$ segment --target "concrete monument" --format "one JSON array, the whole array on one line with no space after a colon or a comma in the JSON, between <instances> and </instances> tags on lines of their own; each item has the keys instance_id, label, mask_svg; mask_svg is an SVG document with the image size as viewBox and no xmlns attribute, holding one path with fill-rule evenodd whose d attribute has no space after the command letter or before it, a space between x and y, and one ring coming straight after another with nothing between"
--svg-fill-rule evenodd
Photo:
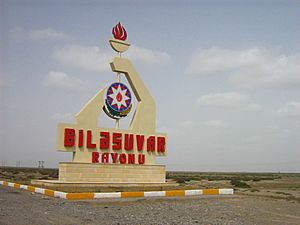
<instances>
[{"instance_id":1,"label":"concrete monument","mask_svg":"<svg viewBox=\"0 0 300 225\"><path fill-rule=\"evenodd\" d=\"M117 56L112 59L110 63L111 69L116 75L116 81L99 91L95 96L91 98L75 117L75 124L63 123L58 124L57 135L57 150L62 151L71 152L73 156L72 162L61 162L59 165L59 178L58 182L79 183L106 183L115 184L136 183L161 184L165 183L165 166L155 164L155 156L165 156L167 151L167 134L156 132L156 106L154 100L146 86L134 68L129 59L123 58L121 54L130 48L130 44L126 41L127 37L127 33L124 27L119 23L112 29L113 37L109 41L112 48L117 52ZM106 128L99 126L98 119L102 112L111 119L115 120L115 128ZM130 126L125 130L119 128L119 123L122 118L126 117L131 110L134 110ZM122 76L127 80L129 87L124 83L120 82ZM132 97L136 98L136 106L134 106Z\"/></svg>"}]
</instances>

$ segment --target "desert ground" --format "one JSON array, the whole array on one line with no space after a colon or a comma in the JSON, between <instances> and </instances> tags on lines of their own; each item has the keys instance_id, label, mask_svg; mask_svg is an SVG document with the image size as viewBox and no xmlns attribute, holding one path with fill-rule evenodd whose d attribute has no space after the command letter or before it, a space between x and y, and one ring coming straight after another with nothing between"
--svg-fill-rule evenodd
<instances>
[{"instance_id":1,"label":"desert ground","mask_svg":"<svg viewBox=\"0 0 300 225\"><path fill-rule=\"evenodd\" d=\"M300 224L300 174L272 173L223 173L177 172L167 172L167 181L179 183L178 189L226 188L230 187L235 189L235 194L231 196L206 196L159 198L146 198L98 200L84 200L78 201L58 199L7 187L0 186L0 224L14 225L23 224L146 224L279 224ZM45 169L2 167L0 172L0 180L4 180L28 185L32 179L57 179L58 169Z\"/></svg>"}]
</instances>

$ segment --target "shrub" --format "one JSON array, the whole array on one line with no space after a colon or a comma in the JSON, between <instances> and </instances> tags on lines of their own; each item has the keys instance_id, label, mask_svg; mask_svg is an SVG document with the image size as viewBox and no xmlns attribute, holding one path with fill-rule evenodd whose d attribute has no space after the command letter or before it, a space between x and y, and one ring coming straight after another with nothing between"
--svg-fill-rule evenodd
<instances>
[{"instance_id":1,"label":"shrub","mask_svg":"<svg viewBox=\"0 0 300 225\"><path fill-rule=\"evenodd\" d=\"M261 179L256 177L252 179L254 182L261 181Z\"/></svg>"},{"instance_id":2,"label":"shrub","mask_svg":"<svg viewBox=\"0 0 300 225\"><path fill-rule=\"evenodd\" d=\"M183 178L177 178L176 181L176 183L185 183L185 179Z\"/></svg>"},{"instance_id":3,"label":"shrub","mask_svg":"<svg viewBox=\"0 0 300 225\"><path fill-rule=\"evenodd\" d=\"M232 179L231 182L232 185L236 187L243 188L251 188L249 187L251 186L246 183L236 179Z\"/></svg>"},{"instance_id":4,"label":"shrub","mask_svg":"<svg viewBox=\"0 0 300 225\"><path fill-rule=\"evenodd\" d=\"M171 179L171 175L170 177L169 173L166 173L166 179Z\"/></svg>"},{"instance_id":5,"label":"shrub","mask_svg":"<svg viewBox=\"0 0 300 225\"><path fill-rule=\"evenodd\" d=\"M49 175L49 173L52 173L50 171L41 169L38 171L41 175Z\"/></svg>"}]
</instances>

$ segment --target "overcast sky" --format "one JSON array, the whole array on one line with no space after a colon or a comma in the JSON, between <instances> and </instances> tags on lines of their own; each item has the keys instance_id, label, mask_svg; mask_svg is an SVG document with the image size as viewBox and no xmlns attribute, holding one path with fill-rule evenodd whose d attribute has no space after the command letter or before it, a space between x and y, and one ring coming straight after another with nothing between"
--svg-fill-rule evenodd
<instances>
[{"instance_id":1,"label":"overcast sky","mask_svg":"<svg viewBox=\"0 0 300 225\"><path fill-rule=\"evenodd\" d=\"M120 20L128 32L128 41L133 45L123 56L130 59L151 92L157 103L157 130L168 133L168 156L157 160L161 164L166 164L168 170L223 171L261 171L300 172L300 5L300 1L122 1L26 1L0 0L0 49L1 53L0 57L0 128L0 160L3 165L16 165L16 161L21 161L22 166L38 166L37 160L44 160L47 167L57 167L58 161L71 161L71 153L56 152L56 127L59 122L72 122L75 115L88 100L102 88L116 79L115 74L110 71L109 60L115 54L109 45L108 40L111 36L111 29ZM105 127L114 126L110 119L100 118L104 120ZM121 121L121 127L125 129L128 121Z\"/></svg>"}]
</instances>

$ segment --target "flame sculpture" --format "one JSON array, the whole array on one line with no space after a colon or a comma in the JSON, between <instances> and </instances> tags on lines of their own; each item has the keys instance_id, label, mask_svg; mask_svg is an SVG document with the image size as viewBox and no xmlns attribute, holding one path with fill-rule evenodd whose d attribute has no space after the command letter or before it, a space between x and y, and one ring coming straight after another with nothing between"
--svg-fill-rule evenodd
<instances>
[{"instance_id":1,"label":"flame sculpture","mask_svg":"<svg viewBox=\"0 0 300 225\"><path fill-rule=\"evenodd\" d=\"M112 33L113 35L115 39L116 39L120 40L125 41L127 37L127 33L125 29L121 24L120 21L114 28L113 26Z\"/></svg>"},{"instance_id":2,"label":"flame sculpture","mask_svg":"<svg viewBox=\"0 0 300 225\"><path fill-rule=\"evenodd\" d=\"M114 26L112 30L112 35L113 33L114 38L110 39L109 42L111 46L114 50L120 54L123 52L125 52L129 47L130 45L131 44L126 41L127 37L127 33L125 29L121 24L120 22L115 26Z\"/></svg>"}]
</instances>

